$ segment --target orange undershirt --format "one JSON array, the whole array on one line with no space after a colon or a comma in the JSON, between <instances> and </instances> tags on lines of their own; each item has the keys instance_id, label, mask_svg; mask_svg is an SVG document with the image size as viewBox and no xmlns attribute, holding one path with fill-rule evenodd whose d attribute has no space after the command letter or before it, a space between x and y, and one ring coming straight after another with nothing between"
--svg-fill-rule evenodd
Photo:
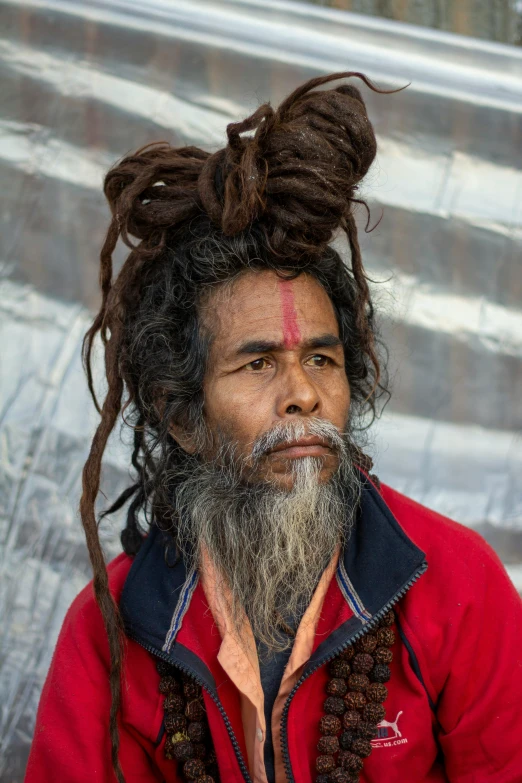
<instances>
[{"instance_id":1,"label":"orange undershirt","mask_svg":"<svg viewBox=\"0 0 522 783\"><path fill-rule=\"evenodd\" d=\"M219 576L206 550L203 550L200 570L201 583L222 640L218 655L219 663L238 689L240 697L242 720L250 774L254 783L267 783L264 761L265 722L264 709L264 699L255 640L248 617L244 616L240 632L234 632L226 599L228 591ZM291 654L285 669L278 694L275 700L272 715L272 738L274 750L275 783L285 783L286 779L280 747L280 723L285 701L293 688L312 652L316 629L327 590L336 569L339 555L339 546L322 575L309 605L304 614L297 630Z\"/></svg>"}]
</instances>

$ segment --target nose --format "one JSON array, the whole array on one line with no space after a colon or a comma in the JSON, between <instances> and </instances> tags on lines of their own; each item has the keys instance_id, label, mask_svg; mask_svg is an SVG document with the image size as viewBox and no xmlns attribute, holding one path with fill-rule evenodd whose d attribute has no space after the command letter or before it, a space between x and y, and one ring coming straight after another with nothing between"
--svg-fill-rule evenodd
<instances>
[{"instance_id":1,"label":"nose","mask_svg":"<svg viewBox=\"0 0 522 783\"><path fill-rule=\"evenodd\" d=\"M297 363L287 370L281 378L281 389L277 403L277 414L279 418L284 418L285 416L298 414L303 415L319 414L321 404L320 397L316 387L313 383L305 370L298 361Z\"/></svg>"}]
</instances>

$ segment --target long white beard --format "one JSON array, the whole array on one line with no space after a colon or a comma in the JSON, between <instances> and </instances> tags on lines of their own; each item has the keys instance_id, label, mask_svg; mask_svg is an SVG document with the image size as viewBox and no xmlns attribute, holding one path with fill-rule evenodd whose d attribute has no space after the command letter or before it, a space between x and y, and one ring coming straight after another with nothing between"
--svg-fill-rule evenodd
<instances>
[{"instance_id":1,"label":"long white beard","mask_svg":"<svg viewBox=\"0 0 522 783\"><path fill-rule=\"evenodd\" d=\"M360 493L359 473L350 459L346 441L330 423L315 419L306 427L306 433L329 438L339 453L340 465L334 477L326 484L319 481L323 458L309 457L288 461L294 476L292 490L283 490L269 481L253 483L245 481L244 462L234 458L234 450L230 443L223 444L221 455L211 462L201 463L192 475L179 485L176 492L176 508L179 520L178 544L199 561L202 543L228 586L232 597L229 608L233 623L240 629L244 610L250 621L255 638L270 652L283 649L291 642L278 631L277 622L281 616L294 617L302 606L308 605L321 574L349 528L357 507ZM299 422L278 427L258 440L251 451L255 463L276 443L293 440L304 435L303 425Z\"/></svg>"}]
</instances>

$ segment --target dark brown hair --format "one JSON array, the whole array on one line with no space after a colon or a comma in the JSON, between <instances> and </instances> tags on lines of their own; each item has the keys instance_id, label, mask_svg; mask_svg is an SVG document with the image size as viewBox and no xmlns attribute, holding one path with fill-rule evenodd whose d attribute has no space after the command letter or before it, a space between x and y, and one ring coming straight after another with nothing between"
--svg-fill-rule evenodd
<instances>
[{"instance_id":1,"label":"dark brown hair","mask_svg":"<svg viewBox=\"0 0 522 783\"><path fill-rule=\"evenodd\" d=\"M198 306L208 290L248 269L270 268L287 277L309 272L323 285L334 305L344 346L353 409L375 416L378 393L386 390L377 353L373 309L358 242L353 206L362 203L356 189L375 157L376 141L360 92L350 83L326 90L315 89L335 79L357 76L371 89L382 93L363 74L347 72L316 78L299 87L275 109L266 102L244 121L227 125L228 144L214 155L192 146L173 148L165 141L149 145L125 157L108 172L103 188L113 214L101 253L100 278L102 305L84 339L84 359L90 391L101 417L83 473L83 490L80 509L94 575L94 592L107 630L111 663L110 684L112 700L110 723L113 768L119 782L125 781L119 761L118 715L121 701L123 630L118 608L110 592L95 514L103 453L120 413L134 429L133 463L137 482L122 494L106 513L116 510L134 495L121 539L126 553L138 551L143 535L137 516L140 509L151 512L150 521L175 533L169 493L189 463L184 452L169 435L169 424L174 421L192 433L204 417L202 386L209 343L198 321ZM103 343L108 390L101 409L94 393L91 360L94 339L99 332ZM338 228L347 236L352 261L348 267L329 244ZM112 256L120 236L131 252L114 280ZM361 466L368 468L372 463L360 452Z\"/></svg>"}]
</instances>

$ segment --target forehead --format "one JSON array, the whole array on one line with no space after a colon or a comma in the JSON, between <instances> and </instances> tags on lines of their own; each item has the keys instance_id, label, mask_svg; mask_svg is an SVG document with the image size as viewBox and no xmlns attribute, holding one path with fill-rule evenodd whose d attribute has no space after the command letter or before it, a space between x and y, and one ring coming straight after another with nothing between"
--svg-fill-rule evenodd
<instances>
[{"instance_id":1,"label":"forehead","mask_svg":"<svg viewBox=\"0 0 522 783\"><path fill-rule=\"evenodd\" d=\"M327 333L339 335L337 320L331 300L319 282L308 274L303 274L292 280L283 280L271 270L245 272L230 285L216 290L206 304L206 319L213 333L215 342L232 345L240 340L263 339L281 342L298 342L298 338L304 339Z\"/></svg>"}]
</instances>

